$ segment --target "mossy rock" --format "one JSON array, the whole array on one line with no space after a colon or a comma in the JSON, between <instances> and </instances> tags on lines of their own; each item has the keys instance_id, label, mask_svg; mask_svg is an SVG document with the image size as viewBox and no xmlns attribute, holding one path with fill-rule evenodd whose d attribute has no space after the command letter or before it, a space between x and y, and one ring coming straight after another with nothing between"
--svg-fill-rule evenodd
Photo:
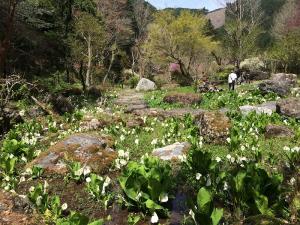
<instances>
[{"instance_id":1,"label":"mossy rock","mask_svg":"<svg viewBox=\"0 0 300 225\"><path fill-rule=\"evenodd\" d=\"M113 145L113 139L107 136L96 136L88 134L76 134L70 136L67 138L50 147L47 151L42 153L39 157L27 165L27 168L32 166L37 165L45 169L45 172L51 174L67 174L67 168L66 161L75 161L80 162L83 167L85 165L91 167L92 171L96 173L102 173L106 172L113 162L116 157L117 157L117 153L112 149Z\"/></svg>"},{"instance_id":2,"label":"mossy rock","mask_svg":"<svg viewBox=\"0 0 300 225\"><path fill-rule=\"evenodd\" d=\"M198 94L186 93L170 93L164 97L163 101L170 104L175 104L177 103L185 105L192 105L201 103L202 98Z\"/></svg>"}]
</instances>

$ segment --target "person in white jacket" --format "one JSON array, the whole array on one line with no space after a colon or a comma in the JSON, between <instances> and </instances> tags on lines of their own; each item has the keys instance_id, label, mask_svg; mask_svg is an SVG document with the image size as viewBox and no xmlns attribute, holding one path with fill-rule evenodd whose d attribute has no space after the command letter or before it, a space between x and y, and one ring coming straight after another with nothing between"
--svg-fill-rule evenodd
<instances>
[{"instance_id":1,"label":"person in white jacket","mask_svg":"<svg viewBox=\"0 0 300 225\"><path fill-rule=\"evenodd\" d=\"M237 74L233 71L233 72L229 74L228 78L229 90L233 90L233 91L235 90L235 86L237 78Z\"/></svg>"}]
</instances>

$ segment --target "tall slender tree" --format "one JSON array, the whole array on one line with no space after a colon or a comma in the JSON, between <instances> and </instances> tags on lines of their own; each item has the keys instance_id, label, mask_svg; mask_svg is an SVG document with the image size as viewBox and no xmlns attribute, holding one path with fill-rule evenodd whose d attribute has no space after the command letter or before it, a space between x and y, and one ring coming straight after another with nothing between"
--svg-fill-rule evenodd
<instances>
[{"instance_id":1,"label":"tall slender tree","mask_svg":"<svg viewBox=\"0 0 300 225\"><path fill-rule=\"evenodd\" d=\"M85 68L86 68L85 84L83 85L88 88L93 83L92 68L96 55L97 54L101 54L104 48L105 40L105 35L103 27L97 18L90 14L86 13L81 13L79 17L75 20L75 38L71 40L72 51L74 58L77 58L79 62L80 60L86 64Z\"/></svg>"}]
</instances>

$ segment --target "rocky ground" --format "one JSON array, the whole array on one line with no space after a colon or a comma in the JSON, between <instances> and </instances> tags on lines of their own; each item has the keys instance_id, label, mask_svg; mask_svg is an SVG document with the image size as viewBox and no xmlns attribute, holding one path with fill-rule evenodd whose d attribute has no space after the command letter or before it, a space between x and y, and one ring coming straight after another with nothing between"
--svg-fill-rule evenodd
<instances>
[{"instance_id":1,"label":"rocky ground","mask_svg":"<svg viewBox=\"0 0 300 225\"><path fill-rule=\"evenodd\" d=\"M108 104L83 108L68 116L43 116L27 122L10 131L2 144L1 187L9 192L0 191L0 224L54 224L62 224L64 219L72 220L72 212L78 212L90 218L90 222L97 219L104 219L106 224L147 224L155 218L154 210L159 214L161 224L180 224L184 221L189 224L184 218L191 216L189 201L193 202L201 185L203 173L200 168L210 171L211 166L208 162L224 162L223 170L229 170L236 166L242 170L245 165L255 161L270 174L276 171L281 173L284 178L281 185L290 190L287 194L288 202L286 206L289 212L288 216L252 218L251 210L244 212L248 219L238 218L239 224L272 224L298 224L299 216L295 202L299 201L299 172L298 167L300 139L300 99L296 92L297 84L293 75L277 75L266 81L262 81L257 88L252 84L250 91L240 85L235 93L218 91L199 94L191 93L193 89L173 89L165 91L154 90L147 92L126 89L116 91L116 98L111 99ZM159 174L163 174L170 165L170 200L152 197L154 203L145 207L144 203L132 200L130 189L126 189L121 182L132 172L129 168L133 167L134 162L139 163L149 155L154 156L167 165ZM230 213L236 212L228 207L222 199L218 205L224 207L223 224L232 224L237 223ZM212 156L203 155L197 160L198 170L188 163L195 150L196 146ZM143 81L142 86L137 90L156 89L152 82L147 88L147 81ZM207 187L214 185L208 183L215 175L211 171L204 180ZM142 198L151 199L148 195L152 195L141 187ZM56 195L61 203L51 203ZM161 212L159 207L163 207L168 211L167 215ZM137 186L141 176L132 180ZM286 157L286 150L294 153ZM145 161L137 171L142 170ZM290 169L285 169L288 161ZM163 187L162 183L158 183L158 187Z\"/></svg>"}]
</instances>

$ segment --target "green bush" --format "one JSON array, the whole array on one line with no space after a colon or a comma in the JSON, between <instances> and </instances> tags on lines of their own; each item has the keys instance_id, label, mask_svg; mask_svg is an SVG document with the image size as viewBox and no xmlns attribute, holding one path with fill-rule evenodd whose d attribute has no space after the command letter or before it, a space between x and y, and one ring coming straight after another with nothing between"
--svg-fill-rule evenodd
<instances>
[{"instance_id":1,"label":"green bush","mask_svg":"<svg viewBox=\"0 0 300 225\"><path fill-rule=\"evenodd\" d=\"M134 76L130 78L129 79L127 82L130 88L133 89L136 87L140 79L138 78L140 77Z\"/></svg>"},{"instance_id":2,"label":"green bush","mask_svg":"<svg viewBox=\"0 0 300 225\"><path fill-rule=\"evenodd\" d=\"M151 157L144 157L141 163L134 162L130 162L125 170L119 179L120 184L125 196L125 204L130 208L137 208L147 213L152 213L156 212L161 214L166 215L168 210L162 205L168 202L172 188L172 183L171 166L167 163L161 162L159 159Z\"/></svg>"}]
</instances>

